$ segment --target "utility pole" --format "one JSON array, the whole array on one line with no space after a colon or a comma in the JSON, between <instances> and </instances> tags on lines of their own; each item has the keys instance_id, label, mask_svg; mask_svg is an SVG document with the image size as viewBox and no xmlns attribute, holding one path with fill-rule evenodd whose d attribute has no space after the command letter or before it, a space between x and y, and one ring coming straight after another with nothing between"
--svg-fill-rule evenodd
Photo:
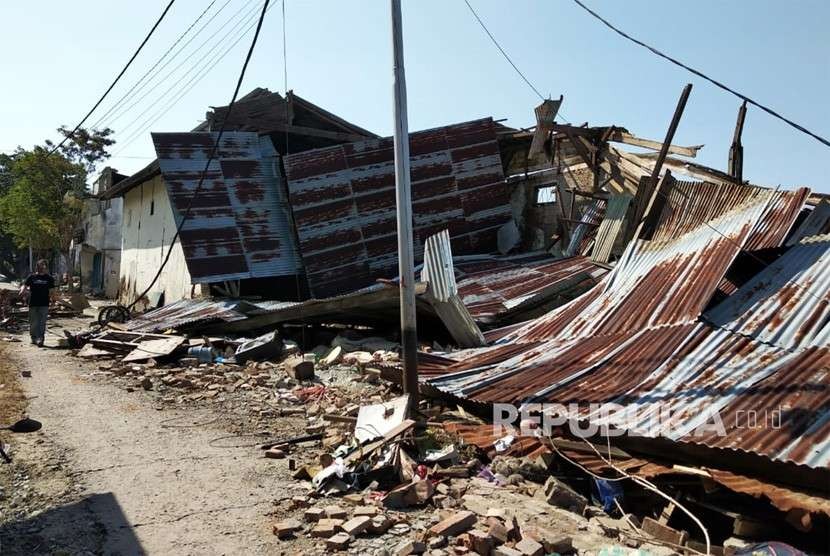
<instances>
[{"instance_id":1,"label":"utility pole","mask_svg":"<svg viewBox=\"0 0 830 556\"><path fill-rule=\"evenodd\" d=\"M418 403L417 338L413 250L409 142L402 32L401 0L391 0L394 79L394 154L396 185L397 226L400 287L400 302L403 372L403 391L410 395L410 408L416 408Z\"/></svg>"},{"instance_id":2,"label":"utility pole","mask_svg":"<svg viewBox=\"0 0 830 556\"><path fill-rule=\"evenodd\" d=\"M729 174L734 178L737 183L743 183L742 175L743 163L743 148L741 139L747 108L747 103L745 100L739 109L731 147L729 154Z\"/></svg>"}]
</instances>

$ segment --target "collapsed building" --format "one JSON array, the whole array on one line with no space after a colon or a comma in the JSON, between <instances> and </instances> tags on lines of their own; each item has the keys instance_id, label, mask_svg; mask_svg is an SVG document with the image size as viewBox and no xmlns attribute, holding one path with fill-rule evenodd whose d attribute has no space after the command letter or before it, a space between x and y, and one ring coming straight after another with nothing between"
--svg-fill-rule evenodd
<instances>
[{"instance_id":1,"label":"collapsed building","mask_svg":"<svg viewBox=\"0 0 830 556\"><path fill-rule=\"evenodd\" d=\"M623 433L613 443L626 453L625 467L635 474L703 476L733 492L766 499L798 530L811 531L813 519L830 517L830 318L827 271L830 256L830 202L806 188L776 190L746 183L737 165L728 174L691 161L701 148L643 139L621 127L556 124L557 101L545 101L537 110L538 125L532 130L513 130L488 117L410 134L410 147L418 306L422 339L470 349L442 349L418 354L423 392L488 416L498 402ZM225 109L215 109L193 133L153 133L158 161L107 190L106 197L125 196L120 300L128 304L152 280L178 223L187 216L170 262L142 305L159 308L118 326L126 333L249 334L287 325L310 327L336 324L392 330L398 321L397 248L392 139L374 136L300 99L258 90L239 101L196 196ZM492 446L493 438L471 429L467 438ZM604 463L581 454L583 464L597 471ZM389 365L385 375L399 381L399 366ZM576 404L568 415L556 413Z\"/></svg>"}]
</instances>

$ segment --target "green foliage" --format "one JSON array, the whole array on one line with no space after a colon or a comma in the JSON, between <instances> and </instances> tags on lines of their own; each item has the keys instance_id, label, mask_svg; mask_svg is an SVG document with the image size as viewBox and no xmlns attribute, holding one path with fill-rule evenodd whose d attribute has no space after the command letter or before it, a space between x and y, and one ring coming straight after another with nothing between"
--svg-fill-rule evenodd
<instances>
[{"instance_id":1,"label":"green foliage","mask_svg":"<svg viewBox=\"0 0 830 556\"><path fill-rule=\"evenodd\" d=\"M37 250L59 249L65 252L69 247L74 231L80 222L86 189L86 180L97 164L110 156L105 149L115 143L109 137L113 131L109 129L89 131L80 128L73 136L64 126L57 130L70 139L53 154L49 154L55 145L48 140L45 147L37 146L30 150L19 148L11 155L0 155L0 221L3 233L9 235L17 246L26 247L30 245Z\"/></svg>"},{"instance_id":2,"label":"green foliage","mask_svg":"<svg viewBox=\"0 0 830 556\"><path fill-rule=\"evenodd\" d=\"M79 164L73 163L57 153L51 156L44 147L36 147L31 151L19 150L12 155L3 168L4 180L8 185L0 198L0 220L6 233L10 234L19 247L25 247L31 244L36 249L50 249L68 246L74 227L80 216L80 205L78 201L85 191L86 170Z\"/></svg>"},{"instance_id":3,"label":"green foliage","mask_svg":"<svg viewBox=\"0 0 830 556\"><path fill-rule=\"evenodd\" d=\"M109 137L115 132L108 127L101 130L87 130L81 127L73 134L71 129L61 126L57 130L61 135L68 139L59 150L70 161L83 165L88 174L93 173L97 164L111 157L106 149L116 142ZM47 139L46 146L51 149L55 145Z\"/></svg>"}]
</instances>

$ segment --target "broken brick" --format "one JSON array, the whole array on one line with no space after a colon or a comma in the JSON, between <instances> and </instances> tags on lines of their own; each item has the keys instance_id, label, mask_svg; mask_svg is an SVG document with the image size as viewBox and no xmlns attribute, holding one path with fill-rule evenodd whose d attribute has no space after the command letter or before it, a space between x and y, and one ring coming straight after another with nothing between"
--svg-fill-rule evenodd
<instances>
[{"instance_id":1,"label":"broken brick","mask_svg":"<svg viewBox=\"0 0 830 556\"><path fill-rule=\"evenodd\" d=\"M471 550L482 556L490 556L491 553L494 547L494 542L492 537L487 532L475 529L467 532Z\"/></svg>"},{"instance_id":2,"label":"broken brick","mask_svg":"<svg viewBox=\"0 0 830 556\"><path fill-rule=\"evenodd\" d=\"M499 546L494 549L493 556L523 556L522 553L515 549L507 546Z\"/></svg>"},{"instance_id":3,"label":"broken brick","mask_svg":"<svg viewBox=\"0 0 830 556\"><path fill-rule=\"evenodd\" d=\"M326 548L330 550L345 550L348 546L351 541L351 536L344 532L340 532L326 539Z\"/></svg>"},{"instance_id":4,"label":"broken brick","mask_svg":"<svg viewBox=\"0 0 830 556\"><path fill-rule=\"evenodd\" d=\"M360 516L366 516L373 517L378 515L378 508L375 506L362 505L364 506L358 506L354 509L353 514L355 517Z\"/></svg>"},{"instance_id":5,"label":"broken brick","mask_svg":"<svg viewBox=\"0 0 830 556\"><path fill-rule=\"evenodd\" d=\"M660 540L679 545L684 545L688 535L685 531L679 531L666 525L664 525L649 517L644 517L642 525L642 531Z\"/></svg>"},{"instance_id":6,"label":"broken brick","mask_svg":"<svg viewBox=\"0 0 830 556\"><path fill-rule=\"evenodd\" d=\"M496 544L505 544L509 539L508 531L504 524L495 518L489 518L490 525L488 531L488 533Z\"/></svg>"},{"instance_id":7,"label":"broken brick","mask_svg":"<svg viewBox=\"0 0 830 556\"><path fill-rule=\"evenodd\" d=\"M412 554L421 554L427 549L424 543L410 539L402 542L392 550L392 556L408 556Z\"/></svg>"},{"instance_id":8,"label":"broken brick","mask_svg":"<svg viewBox=\"0 0 830 556\"><path fill-rule=\"evenodd\" d=\"M528 537L523 539L516 543L515 548L520 553L525 556L542 556L544 553L544 547L538 542Z\"/></svg>"},{"instance_id":9,"label":"broken brick","mask_svg":"<svg viewBox=\"0 0 830 556\"><path fill-rule=\"evenodd\" d=\"M471 528L476 523L476 516L473 512L467 511L459 511L430 528L430 534L435 535L452 536L457 535Z\"/></svg>"},{"instance_id":10,"label":"broken brick","mask_svg":"<svg viewBox=\"0 0 830 556\"><path fill-rule=\"evenodd\" d=\"M304 513L304 517L306 522L316 522L325 517L326 513L324 509L317 507L313 507L307 509Z\"/></svg>"},{"instance_id":11,"label":"broken brick","mask_svg":"<svg viewBox=\"0 0 830 556\"><path fill-rule=\"evenodd\" d=\"M371 519L369 516L359 516L351 519L342 524L340 528L345 534L356 536L364 532L368 529Z\"/></svg>"},{"instance_id":12,"label":"broken brick","mask_svg":"<svg viewBox=\"0 0 830 556\"><path fill-rule=\"evenodd\" d=\"M314 365L311 361L307 361L301 356L293 356L286 359L283 363L288 374L293 378L297 380L311 380L314 376Z\"/></svg>"},{"instance_id":13,"label":"broken brick","mask_svg":"<svg viewBox=\"0 0 830 556\"><path fill-rule=\"evenodd\" d=\"M342 525L343 521L338 519L320 519L311 531L310 536L317 538L328 538L336 534L338 528Z\"/></svg>"},{"instance_id":14,"label":"broken brick","mask_svg":"<svg viewBox=\"0 0 830 556\"><path fill-rule=\"evenodd\" d=\"M347 517L347 513L344 509L339 506L335 505L330 505L323 508L325 512L327 517L331 519L344 519Z\"/></svg>"},{"instance_id":15,"label":"broken brick","mask_svg":"<svg viewBox=\"0 0 830 556\"><path fill-rule=\"evenodd\" d=\"M382 534L389 530L392 526L392 521L384 515L380 515L373 517L368 527L368 531L373 534Z\"/></svg>"},{"instance_id":16,"label":"broken brick","mask_svg":"<svg viewBox=\"0 0 830 556\"><path fill-rule=\"evenodd\" d=\"M561 481L553 477L548 478L542 489L538 490L536 496L544 500L549 504L555 506L568 510L581 515L588 504L588 500Z\"/></svg>"},{"instance_id":17,"label":"broken brick","mask_svg":"<svg viewBox=\"0 0 830 556\"><path fill-rule=\"evenodd\" d=\"M298 520L292 519L277 522L274 526L273 529L274 534L280 539L284 539L293 536L296 532L302 528L302 524Z\"/></svg>"}]
</instances>

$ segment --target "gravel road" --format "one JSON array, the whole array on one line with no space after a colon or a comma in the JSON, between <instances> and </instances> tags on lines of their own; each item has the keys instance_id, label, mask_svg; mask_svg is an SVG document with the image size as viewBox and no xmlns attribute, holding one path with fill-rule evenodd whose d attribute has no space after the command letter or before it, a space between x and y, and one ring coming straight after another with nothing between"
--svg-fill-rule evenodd
<instances>
[{"instance_id":1,"label":"gravel road","mask_svg":"<svg viewBox=\"0 0 830 556\"><path fill-rule=\"evenodd\" d=\"M289 480L286 460L265 460L256 448L212 448L210 441L228 434L218 423L192 427L187 425L215 420L216 415L203 408L200 412L157 409L150 395L140 390L134 392L84 380L81 375L94 367L68 355L65 350L39 349L22 342L5 344L4 352L11 364L32 372L32 377L20 379L28 399L28 415L43 422L42 432L10 438L15 463L0 467L6 486L0 493L0 554L280 554L284 549L270 532L275 502L298 493L296 481Z\"/></svg>"}]
</instances>

